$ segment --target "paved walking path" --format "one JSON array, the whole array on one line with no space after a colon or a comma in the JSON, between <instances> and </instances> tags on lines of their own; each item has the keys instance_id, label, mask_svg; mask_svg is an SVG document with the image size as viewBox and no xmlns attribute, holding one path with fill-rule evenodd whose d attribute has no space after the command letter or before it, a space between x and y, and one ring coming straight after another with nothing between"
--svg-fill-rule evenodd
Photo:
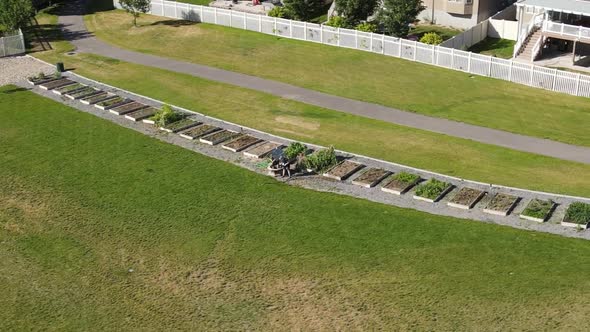
<instances>
[{"instance_id":1,"label":"paved walking path","mask_svg":"<svg viewBox=\"0 0 590 332\"><path fill-rule=\"evenodd\" d=\"M82 14L83 8L78 0L66 8L59 18L59 22L63 27L65 38L72 42L77 48L79 52L92 53L124 61L190 75L268 93L280 97L338 111L410 127L429 131L526 152L582 163L590 164L590 148L561 143L545 139L531 137L439 118L430 117L379 105L331 95L279 82L215 68L127 50L102 42L87 31Z\"/></svg>"}]
</instances>

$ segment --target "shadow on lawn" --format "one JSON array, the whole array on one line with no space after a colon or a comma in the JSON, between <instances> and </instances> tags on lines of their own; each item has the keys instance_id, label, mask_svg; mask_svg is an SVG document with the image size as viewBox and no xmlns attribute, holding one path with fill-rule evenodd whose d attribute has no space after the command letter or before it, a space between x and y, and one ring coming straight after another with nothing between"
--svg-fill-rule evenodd
<instances>
[{"instance_id":1,"label":"shadow on lawn","mask_svg":"<svg viewBox=\"0 0 590 332\"><path fill-rule=\"evenodd\" d=\"M195 25L199 23L186 19L182 19L184 20L164 20L155 22L149 25L153 26L157 26L160 25L176 27L187 26Z\"/></svg>"},{"instance_id":2,"label":"shadow on lawn","mask_svg":"<svg viewBox=\"0 0 590 332\"><path fill-rule=\"evenodd\" d=\"M11 94L19 92L29 91L30 90L25 88L19 87L17 88L11 89L2 91L3 94Z\"/></svg>"}]
</instances>

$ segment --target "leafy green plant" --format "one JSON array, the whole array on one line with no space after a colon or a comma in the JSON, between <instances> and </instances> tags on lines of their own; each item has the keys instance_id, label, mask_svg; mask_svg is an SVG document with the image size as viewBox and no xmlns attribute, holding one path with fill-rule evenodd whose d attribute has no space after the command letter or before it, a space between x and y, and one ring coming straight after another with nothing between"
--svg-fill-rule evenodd
<instances>
[{"instance_id":1,"label":"leafy green plant","mask_svg":"<svg viewBox=\"0 0 590 332\"><path fill-rule=\"evenodd\" d=\"M590 223L590 204L578 202L573 202L569 207L566 212L565 216L564 221L581 225L585 225Z\"/></svg>"},{"instance_id":2,"label":"leafy green plant","mask_svg":"<svg viewBox=\"0 0 590 332\"><path fill-rule=\"evenodd\" d=\"M392 179L402 183L407 184L413 183L419 180L420 176L413 174L405 172L400 172L391 177L393 178Z\"/></svg>"},{"instance_id":3,"label":"leafy green plant","mask_svg":"<svg viewBox=\"0 0 590 332\"><path fill-rule=\"evenodd\" d=\"M340 16L331 16L328 21L325 25L332 27L339 28L346 28L347 26L346 22L344 18Z\"/></svg>"},{"instance_id":4,"label":"leafy green plant","mask_svg":"<svg viewBox=\"0 0 590 332\"><path fill-rule=\"evenodd\" d=\"M182 119L184 114L174 111L171 106L167 105L163 105L161 109L150 119L154 121L155 125L159 127L163 127L171 123Z\"/></svg>"},{"instance_id":5,"label":"leafy green plant","mask_svg":"<svg viewBox=\"0 0 590 332\"><path fill-rule=\"evenodd\" d=\"M292 17L292 16L288 10L284 7L280 6L275 6L275 7L271 9L268 13L268 16L273 17L289 19L293 18Z\"/></svg>"},{"instance_id":6,"label":"leafy green plant","mask_svg":"<svg viewBox=\"0 0 590 332\"><path fill-rule=\"evenodd\" d=\"M540 219L545 219L550 212L554 205L554 202L550 200L545 201L537 199L533 199L522 212L522 215Z\"/></svg>"},{"instance_id":7,"label":"leafy green plant","mask_svg":"<svg viewBox=\"0 0 590 332\"><path fill-rule=\"evenodd\" d=\"M293 142L287 147L283 150L283 152L286 158L290 160L295 158L302 154L304 154L307 150L307 146L301 143L297 142Z\"/></svg>"},{"instance_id":8,"label":"leafy green plant","mask_svg":"<svg viewBox=\"0 0 590 332\"><path fill-rule=\"evenodd\" d=\"M333 146L326 149L319 150L307 156L304 161L304 166L312 170L317 173L321 173L327 170L338 163L335 151Z\"/></svg>"},{"instance_id":9,"label":"leafy green plant","mask_svg":"<svg viewBox=\"0 0 590 332\"><path fill-rule=\"evenodd\" d=\"M418 186L416 190L416 195L422 197L430 199L436 199L440 195L449 187L449 183L444 182L436 179L431 179L425 183Z\"/></svg>"},{"instance_id":10,"label":"leafy green plant","mask_svg":"<svg viewBox=\"0 0 590 332\"><path fill-rule=\"evenodd\" d=\"M119 0L121 7L133 17L133 26L137 27L137 19L141 13L146 13L150 11L151 7L151 0Z\"/></svg>"},{"instance_id":11,"label":"leafy green plant","mask_svg":"<svg viewBox=\"0 0 590 332\"><path fill-rule=\"evenodd\" d=\"M420 38L420 42L431 45L438 45L442 43L443 42L443 38L441 36L434 32L429 32L425 34Z\"/></svg>"},{"instance_id":12,"label":"leafy green plant","mask_svg":"<svg viewBox=\"0 0 590 332\"><path fill-rule=\"evenodd\" d=\"M366 32L373 32L373 33L377 31L377 27L375 24L367 22L365 22L358 24L355 28L356 30Z\"/></svg>"}]
</instances>

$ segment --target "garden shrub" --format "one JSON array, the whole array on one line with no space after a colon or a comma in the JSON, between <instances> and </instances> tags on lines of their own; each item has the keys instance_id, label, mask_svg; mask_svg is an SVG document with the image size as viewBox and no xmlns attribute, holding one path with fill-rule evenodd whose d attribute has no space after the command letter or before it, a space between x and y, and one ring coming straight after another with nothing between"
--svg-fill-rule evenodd
<instances>
[{"instance_id":1,"label":"garden shrub","mask_svg":"<svg viewBox=\"0 0 590 332\"><path fill-rule=\"evenodd\" d=\"M443 42L443 38L441 36L434 32L430 32L425 34L420 38L420 42L427 44L434 45L438 45L442 43Z\"/></svg>"},{"instance_id":2,"label":"garden shrub","mask_svg":"<svg viewBox=\"0 0 590 332\"><path fill-rule=\"evenodd\" d=\"M283 152L286 158L290 160L295 158L303 154L307 151L307 146L301 143L297 142L293 142L287 147L283 150Z\"/></svg>"},{"instance_id":3,"label":"garden shrub","mask_svg":"<svg viewBox=\"0 0 590 332\"><path fill-rule=\"evenodd\" d=\"M288 19L290 19L293 17L290 14L288 10L281 6L275 6L275 7L271 9L268 13L268 16L273 17Z\"/></svg>"},{"instance_id":4,"label":"garden shrub","mask_svg":"<svg viewBox=\"0 0 590 332\"><path fill-rule=\"evenodd\" d=\"M375 24L367 22L365 22L358 24L355 28L356 30L366 32L377 32L377 27Z\"/></svg>"},{"instance_id":5,"label":"garden shrub","mask_svg":"<svg viewBox=\"0 0 590 332\"><path fill-rule=\"evenodd\" d=\"M402 183L407 184L413 183L419 180L420 176L406 172L400 172L393 176L392 179L396 180Z\"/></svg>"},{"instance_id":6,"label":"garden shrub","mask_svg":"<svg viewBox=\"0 0 590 332\"><path fill-rule=\"evenodd\" d=\"M535 199L530 202L522 213L524 215L531 217L540 219L544 219L548 215L552 208L554 204L554 202L550 200L546 201Z\"/></svg>"},{"instance_id":7,"label":"garden shrub","mask_svg":"<svg viewBox=\"0 0 590 332\"><path fill-rule=\"evenodd\" d=\"M156 126L163 127L171 123L182 119L183 115L180 113L174 111L171 106L167 105L163 105L161 109L151 118L155 123Z\"/></svg>"},{"instance_id":8,"label":"garden shrub","mask_svg":"<svg viewBox=\"0 0 590 332\"><path fill-rule=\"evenodd\" d=\"M449 185L448 183L435 179L430 179L429 181L419 186L416 191L416 196L424 197L430 199L434 199L438 197Z\"/></svg>"},{"instance_id":9,"label":"garden shrub","mask_svg":"<svg viewBox=\"0 0 590 332\"><path fill-rule=\"evenodd\" d=\"M306 157L304 163L307 168L312 170L317 173L321 173L327 170L338 163L335 151L333 146L326 149L319 150Z\"/></svg>"},{"instance_id":10,"label":"garden shrub","mask_svg":"<svg viewBox=\"0 0 590 332\"><path fill-rule=\"evenodd\" d=\"M569 207L566 212L565 221L568 222L583 225L590 223L590 204L578 202L573 202Z\"/></svg>"},{"instance_id":11,"label":"garden shrub","mask_svg":"<svg viewBox=\"0 0 590 332\"><path fill-rule=\"evenodd\" d=\"M339 28L346 28L347 26L344 18L340 16L331 16L328 21L325 25L332 27Z\"/></svg>"}]
</instances>

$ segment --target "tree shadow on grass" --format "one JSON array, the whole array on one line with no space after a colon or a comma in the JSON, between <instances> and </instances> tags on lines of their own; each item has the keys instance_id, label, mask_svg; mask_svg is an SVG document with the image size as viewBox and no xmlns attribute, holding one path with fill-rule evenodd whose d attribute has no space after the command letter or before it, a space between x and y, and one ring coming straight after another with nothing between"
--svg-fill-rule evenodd
<instances>
[{"instance_id":1,"label":"tree shadow on grass","mask_svg":"<svg viewBox=\"0 0 590 332\"><path fill-rule=\"evenodd\" d=\"M21 92L29 91L30 90L25 88L19 87L17 88L15 88L7 90L2 91L3 94L11 94Z\"/></svg>"}]
</instances>

